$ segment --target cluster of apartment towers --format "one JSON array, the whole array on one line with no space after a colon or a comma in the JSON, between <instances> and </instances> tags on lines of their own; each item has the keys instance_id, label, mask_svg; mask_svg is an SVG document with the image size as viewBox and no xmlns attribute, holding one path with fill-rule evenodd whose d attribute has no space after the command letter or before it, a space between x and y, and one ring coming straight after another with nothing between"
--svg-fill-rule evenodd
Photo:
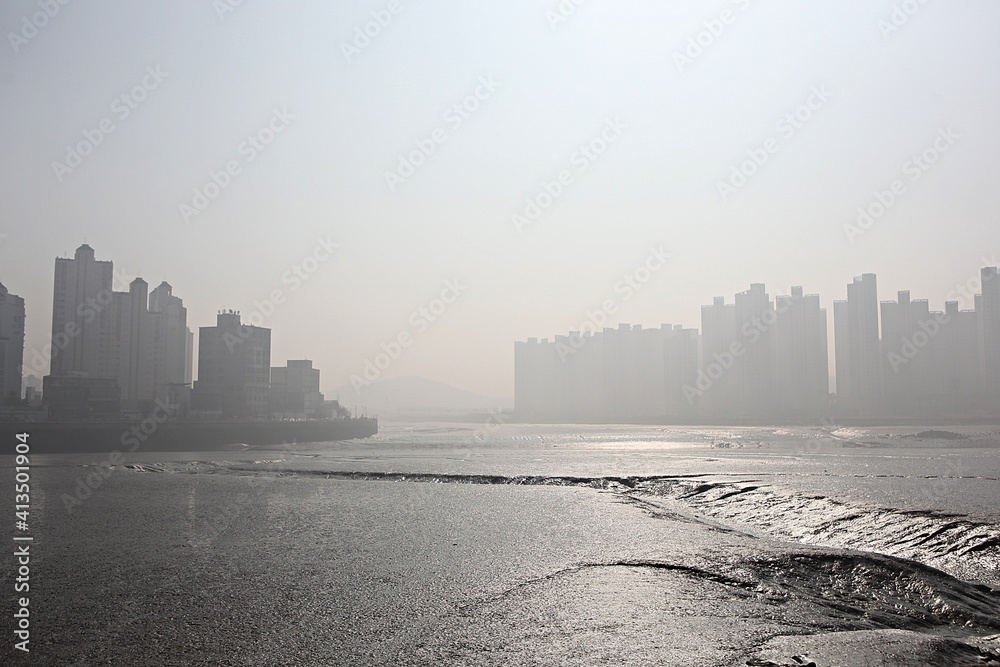
<instances>
[{"instance_id":1,"label":"cluster of apartment towers","mask_svg":"<svg viewBox=\"0 0 1000 667\"><path fill-rule=\"evenodd\" d=\"M343 412L336 401L325 401L319 390L320 372L309 360L290 360L285 367L270 367L271 330L242 324L238 311L218 312L216 326L199 329L198 380L192 383L194 333L188 328L186 308L166 281L150 292L145 279L134 278L125 292L113 291L114 271L112 261L96 261L94 250L86 243L77 249L73 258L55 259L51 344L24 355L25 301L0 285L0 401L6 414L21 412L25 418L72 419L110 419L157 413L174 418L196 415L227 418L273 417L286 418L327 418ZM33 386L21 397L22 366L41 372L47 364L50 372L44 377L41 396Z\"/></svg>"},{"instance_id":2,"label":"cluster of apartment towers","mask_svg":"<svg viewBox=\"0 0 1000 667\"><path fill-rule=\"evenodd\" d=\"M943 312L931 312L927 300L912 300L908 291L899 292L897 300L878 302L876 274L863 274L847 286L847 300L834 302L834 383L830 376L827 317L818 295L804 295L800 286L772 301L763 284L754 284L728 305L722 296L702 308L702 330L663 325L657 330L628 325L515 343L515 409L520 419L531 421L631 421L725 419L760 421L780 419L819 420L828 416L877 419L899 417L995 417L1000 415L1000 278L996 267L981 268L981 293L975 294L975 310L959 310L958 301L947 301Z\"/></svg>"}]
</instances>

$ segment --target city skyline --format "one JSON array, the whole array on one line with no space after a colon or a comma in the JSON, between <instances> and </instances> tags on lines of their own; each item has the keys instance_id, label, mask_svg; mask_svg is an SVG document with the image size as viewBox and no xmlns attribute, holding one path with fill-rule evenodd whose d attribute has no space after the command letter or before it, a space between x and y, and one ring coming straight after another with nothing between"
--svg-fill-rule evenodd
<instances>
[{"instance_id":1,"label":"city skyline","mask_svg":"<svg viewBox=\"0 0 1000 667\"><path fill-rule=\"evenodd\" d=\"M909 360L900 356L900 350L885 347L895 338L911 335L916 324L936 319L946 321L973 316L967 327L986 327L995 332L1000 331L1000 298L1000 280L990 280L996 273L996 267L981 267L978 276L952 289L939 310L932 310L928 299L911 299L910 290L898 290L895 300L879 297L876 274L869 273L854 277L846 289L846 299L833 299L830 318L820 294L805 294L802 287L793 285L788 294L775 294L772 300L763 283L751 283L750 290L736 294L736 304L726 304L724 297L715 297L712 305L702 305L700 327L660 324L660 328L692 332L703 351L702 360L728 349L729 341L715 332L727 318L726 309L740 308L759 315L768 309L783 313L791 309L795 312L807 307L813 312L811 323L797 325L809 329L815 341L796 345L811 345L811 363L801 356L787 371L778 371L776 375L788 378L785 383L825 384L846 405L878 404L887 366L892 368L897 383L906 381ZM31 349L25 344L23 376L45 375L47 371L38 363L50 355L53 361L48 372L64 375L68 371L83 371L102 376L119 378L124 399L151 398L160 384L190 385L195 378L192 370L201 363L193 332L186 325L186 308L166 281L150 292L144 279L133 277L126 292L113 291L110 287L124 279L111 260L97 260L93 248L85 243L76 250L75 259L55 257L55 280L73 293L82 288L70 310L77 311L75 324L60 315L68 300L55 287L52 303L51 356L45 348ZM133 326L144 331L152 327L164 331L168 327L176 331L174 338L186 331L187 344L178 340L167 354L161 346L130 350L128 344L115 348L108 359L109 342L99 342L100 331L112 324L101 316L102 311L110 318L117 318L126 324L126 341ZM588 312L577 330L552 338L563 350L559 355L561 362L576 352L580 338L572 339L580 331L591 333L624 328L642 329L644 325L621 322L615 319L618 307L612 298L597 309ZM670 257L651 247L647 260L637 272L616 284L615 294L627 296L638 293ZM248 320L236 310L216 310L217 326L223 319L243 321L238 326L258 327L268 320L258 309ZM892 307L906 307L923 306L923 317L909 316L908 325L900 324L888 335L886 322L895 312ZM983 358L971 363L982 363L985 368L998 367L996 347L983 347ZM379 373L384 359L389 366L394 359L392 348L383 348L370 366ZM357 374L351 378L356 386L366 386L379 379ZM788 400L801 400L805 394L798 389L783 390ZM141 381L136 374L141 367L148 395L142 394L133 385ZM769 335L769 325L754 320L761 334ZM815 381L806 377L809 367L816 368ZM140 365L135 355L144 355L149 358ZM971 392L984 390L991 385L986 382ZM127 304L143 304L139 312ZM66 287L67 276L73 277L73 284ZM857 348L854 360L847 350ZM77 281L84 285L80 288L73 288ZM868 324L862 323L861 317L868 317ZM734 381L730 375L722 384ZM971 362L955 359L954 364ZM727 390L715 389L716 396ZM973 308L962 308L971 301ZM16 302L19 308L24 308L21 300ZM707 363L699 359L702 370ZM739 316L741 322L748 321L747 317ZM397 346L401 353L406 346ZM270 360L270 340L267 355Z\"/></svg>"},{"instance_id":2,"label":"city skyline","mask_svg":"<svg viewBox=\"0 0 1000 667\"><path fill-rule=\"evenodd\" d=\"M895 300L879 298L876 274L857 275L846 287L846 299L835 301L831 324L817 294L805 294L801 286L792 287L791 294L771 297L763 283L753 283L730 303L719 295L702 308L701 331L667 323L651 329L625 323L605 327L611 301L576 330L546 338L515 341L515 417L531 422L690 422L742 420L763 421L936 417L977 419L1000 414L997 372L1000 355L1000 278L997 267L981 267L973 310L961 309L958 299L947 300L941 310L931 310L928 299L911 299L909 290L898 291ZM832 323L832 345L827 334Z\"/></svg>"},{"instance_id":3,"label":"city skyline","mask_svg":"<svg viewBox=\"0 0 1000 667\"><path fill-rule=\"evenodd\" d=\"M647 313L648 319L641 323L646 326L658 326L661 321L675 321L687 326L693 326L688 320L664 314L657 317L655 304L645 303L641 309L628 308L631 299L638 301L648 296L656 286L657 277L654 271L646 284L630 280L636 269L632 269L610 282L603 299L592 303L592 307L570 318L571 326L587 320L587 313L600 309L602 304L609 297L616 302L617 310L623 314L630 312ZM879 271L875 271L883 284L894 285L897 289L882 288L879 293L895 295L899 292L908 291L934 303L940 303L942 310L946 301L957 301L961 310L972 310L976 306L974 297L980 280L978 268L1000 264L995 257L979 254L981 266L973 271L968 269L958 274L964 276L953 283L936 286L932 291L938 298L917 292L898 277L888 276ZM204 321L210 322L219 310L228 308L242 312L244 316L273 325L280 321L283 303L277 303L273 298L275 289L256 298L234 296L221 305L205 305L198 297L186 299L187 308L195 312L209 314ZM383 351L377 345L393 340L394 336L387 335L384 341L378 341L365 358L348 363L331 355L324 356L322 348L301 350L296 354L287 354L291 346L279 343L279 349L287 350L285 354L275 354L287 358L311 356L319 363L321 358L334 363L325 364L333 368L339 366L349 373L346 377L334 380L332 372L326 376L324 391L331 393L351 385L352 376L363 376L365 361L372 359ZM29 375L28 367L29 353L40 351L51 338L50 327L43 322L40 326L32 314L32 304L26 299L25 375ZM276 290L286 298L292 296L292 288L302 285L311 278L301 267L300 262L284 273ZM121 267L136 264L135 260L120 262L116 257L112 279L114 289L127 291L131 282L140 277ZM828 319L828 334L831 342L835 336L832 313L834 304L840 298L827 298L821 290L816 289L823 301L824 307L829 307L831 315ZM804 282L792 279L787 288L779 286L773 296L791 296L794 287ZM524 332L515 338L544 337L547 330L540 323L538 329ZM411 375L406 372L397 372L395 368L391 368L378 379ZM502 397L513 397L513 383L511 379L509 394L481 394ZM612 324L637 323L634 319L627 321L620 319ZM21 280L20 284L34 286L38 282ZM20 293L33 292L38 290L19 287ZM233 301L245 304L244 309L233 307ZM413 309L413 313L427 307L426 303ZM429 376L431 380L446 381L446 378ZM694 301L704 297L691 295L690 300ZM39 329L44 331L39 345ZM199 291L196 286L191 294L197 295ZM642 267L642 261L637 261L635 267ZM455 385L463 389L476 390L473 388ZM700 322L700 315L690 322ZM178 267L176 273L183 274L183 269ZM175 287L177 281L171 279L170 284ZM831 371L833 371L833 355L831 355ZM832 282L839 283L841 279L835 278ZM630 281L636 288L627 287ZM511 378L513 371L513 364L511 360ZM697 306L699 311L704 304ZM872 271L863 271L860 275ZM402 323L406 327L405 317Z\"/></svg>"},{"instance_id":4,"label":"city skyline","mask_svg":"<svg viewBox=\"0 0 1000 667\"><path fill-rule=\"evenodd\" d=\"M193 373L195 358L194 334L187 324L187 309L166 280L150 292L148 283L139 276L129 282L127 291L114 290L115 281L122 279L111 260L98 260L94 248L85 243L77 248L72 258L55 257L50 343L28 353L28 363L24 365L25 301L0 283L0 407L8 420L12 414L47 419L116 419L122 417L257 419L328 419L349 414L337 401L326 401L320 389L320 370L308 359L290 359L285 366L271 366L271 329L243 322L240 313L231 309L218 311L215 326L198 326L197 381ZM39 375L43 389L39 397Z\"/></svg>"}]
</instances>

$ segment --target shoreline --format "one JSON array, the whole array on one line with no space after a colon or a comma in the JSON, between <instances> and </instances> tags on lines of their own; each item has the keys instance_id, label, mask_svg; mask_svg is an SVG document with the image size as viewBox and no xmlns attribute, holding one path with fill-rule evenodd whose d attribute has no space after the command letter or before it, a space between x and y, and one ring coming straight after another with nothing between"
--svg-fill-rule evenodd
<instances>
[{"instance_id":1,"label":"shoreline","mask_svg":"<svg viewBox=\"0 0 1000 667\"><path fill-rule=\"evenodd\" d=\"M148 418L143 420L76 421L50 421L30 422L0 421L0 442L13 442L18 433L29 433L32 452L39 454L63 454L108 452L113 450L133 452L140 449L149 452L215 451L234 445L263 446L300 442L325 442L370 437L378 433L378 418L350 418L335 420L320 420L198 421L194 420L160 421Z\"/></svg>"}]
</instances>

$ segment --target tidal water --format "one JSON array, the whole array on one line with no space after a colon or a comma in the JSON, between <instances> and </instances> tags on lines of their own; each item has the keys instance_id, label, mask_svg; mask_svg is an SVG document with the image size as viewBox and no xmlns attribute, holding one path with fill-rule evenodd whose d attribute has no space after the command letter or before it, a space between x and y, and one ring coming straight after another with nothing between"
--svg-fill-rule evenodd
<instances>
[{"instance_id":1,"label":"tidal water","mask_svg":"<svg viewBox=\"0 0 1000 667\"><path fill-rule=\"evenodd\" d=\"M32 650L29 658L13 652L13 639L0 646L0 664L65 665L520 665L986 665L1000 662L1000 427L742 428L495 424L384 424L377 438L192 454L136 451L118 466L95 454L34 457L33 468ZM13 504L13 461L4 457L4 499ZM5 559L5 598L13 609L13 561ZM5 614L5 637L13 637L10 615Z\"/></svg>"}]
</instances>

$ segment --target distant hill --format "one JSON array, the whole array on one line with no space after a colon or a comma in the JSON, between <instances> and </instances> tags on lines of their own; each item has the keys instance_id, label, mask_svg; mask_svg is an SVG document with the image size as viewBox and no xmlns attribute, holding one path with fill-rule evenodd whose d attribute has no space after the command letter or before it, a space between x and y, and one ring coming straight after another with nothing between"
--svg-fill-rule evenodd
<instances>
[{"instance_id":1,"label":"distant hill","mask_svg":"<svg viewBox=\"0 0 1000 667\"><path fill-rule=\"evenodd\" d=\"M362 388L360 393L356 393L354 387L349 384L338 388L340 403L348 407L355 406L366 407L369 413L385 418L402 417L443 417L479 413L498 408L508 411L512 409L512 399L483 396L443 383L420 377L406 376L376 382Z\"/></svg>"}]
</instances>

